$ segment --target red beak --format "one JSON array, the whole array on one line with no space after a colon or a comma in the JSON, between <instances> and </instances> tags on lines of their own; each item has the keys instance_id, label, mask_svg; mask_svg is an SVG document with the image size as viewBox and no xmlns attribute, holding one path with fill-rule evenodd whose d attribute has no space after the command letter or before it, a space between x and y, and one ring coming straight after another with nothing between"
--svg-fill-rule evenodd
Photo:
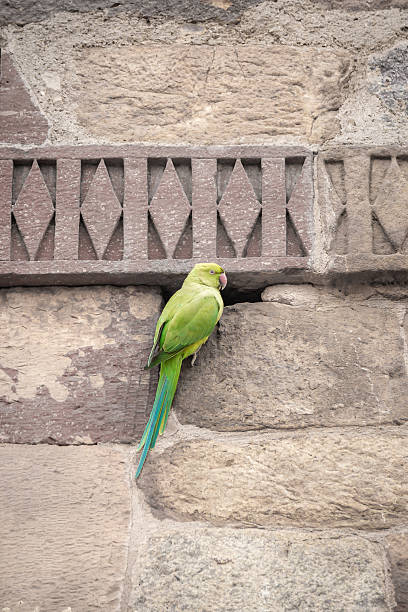
<instances>
[{"instance_id":1,"label":"red beak","mask_svg":"<svg viewBox=\"0 0 408 612\"><path fill-rule=\"evenodd\" d=\"M225 288L227 284L227 277L225 273L222 273L219 278L219 279L221 286L221 290L225 289Z\"/></svg>"}]
</instances>

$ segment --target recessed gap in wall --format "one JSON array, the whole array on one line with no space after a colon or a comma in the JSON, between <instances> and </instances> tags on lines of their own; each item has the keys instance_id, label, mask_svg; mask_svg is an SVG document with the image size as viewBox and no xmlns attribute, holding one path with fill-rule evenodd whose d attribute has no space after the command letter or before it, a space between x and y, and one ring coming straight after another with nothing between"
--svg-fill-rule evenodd
<instances>
[{"instance_id":1,"label":"recessed gap in wall","mask_svg":"<svg viewBox=\"0 0 408 612\"><path fill-rule=\"evenodd\" d=\"M235 288L229 288L228 287L221 293L225 306L230 306L238 303L242 303L251 302L249 303L261 302L261 295L264 288L259 289L251 291L242 291ZM172 296L175 291L171 291L165 287L161 287L164 302L167 302L170 297ZM180 287L181 287L182 282L181 280Z\"/></svg>"}]
</instances>

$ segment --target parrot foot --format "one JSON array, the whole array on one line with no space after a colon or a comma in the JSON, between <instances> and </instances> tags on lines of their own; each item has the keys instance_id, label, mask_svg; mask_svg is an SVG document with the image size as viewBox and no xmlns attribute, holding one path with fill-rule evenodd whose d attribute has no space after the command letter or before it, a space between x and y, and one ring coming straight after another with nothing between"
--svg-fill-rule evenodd
<instances>
[{"instance_id":1,"label":"parrot foot","mask_svg":"<svg viewBox=\"0 0 408 612\"><path fill-rule=\"evenodd\" d=\"M193 367L195 363L197 357L197 353L196 351L193 355L191 362L191 367Z\"/></svg>"}]
</instances>

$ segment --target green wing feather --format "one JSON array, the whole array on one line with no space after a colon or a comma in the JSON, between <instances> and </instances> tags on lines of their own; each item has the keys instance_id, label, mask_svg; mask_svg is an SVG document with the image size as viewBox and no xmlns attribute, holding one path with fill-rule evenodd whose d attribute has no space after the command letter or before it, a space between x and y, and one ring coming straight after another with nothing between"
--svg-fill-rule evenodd
<instances>
[{"instance_id":1,"label":"green wing feather","mask_svg":"<svg viewBox=\"0 0 408 612\"><path fill-rule=\"evenodd\" d=\"M161 333L166 322L170 321L178 310L184 306L185 306L196 297L196 293L191 291L190 288L183 287L173 294L166 304L157 322L153 344L146 368L153 367L151 364L155 350L161 338Z\"/></svg>"},{"instance_id":2,"label":"green wing feather","mask_svg":"<svg viewBox=\"0 0 408 612\"><path fill-rule=\"evenodd\" d=\"M167 353L176 353L183 348L209 336L216 324L219 310L219 306L215 298L211 295L203 296L199 296L178 310L170 321L165 324L160 341L161 350Z\"/></svg>"},{"instance_id":3,"label":"green wing feather","mask_svg":"<svg viewBox=\"0 0 408 612\"><path fill-rule=\"evenodd\" d=\"M172 317L162 321L158 320L157 329L159 329L160 335L154 347L159 343L160 349L157 355L153 357L154 348L150 355L147 367L153 367L169 359L187 347L202 339L207 338L211 333L219 317L220 306L213 295L203 294L205 295L199 295L183 304L177 302L178 308L172 309ZM183 296L179 296L180 301Z\"/></svg>"}]
</instances>

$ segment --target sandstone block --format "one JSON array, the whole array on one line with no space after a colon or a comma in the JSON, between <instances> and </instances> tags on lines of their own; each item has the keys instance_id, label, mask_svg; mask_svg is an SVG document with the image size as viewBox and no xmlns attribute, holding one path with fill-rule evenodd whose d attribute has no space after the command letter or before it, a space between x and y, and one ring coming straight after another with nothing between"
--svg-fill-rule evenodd
<instances>
[{"instance_id":1,"label":"sandstone block","mask_svg":"<svg viewBox=\"0 0 408 612\"><path fill-rule=\"evenodd\" d=\"M340 297L312 287L287 285L266 289L264 299L275 300L267 303L237 304L226 308L218 329L200 351L194 369L184 364L174 405L180 422L223 431L233 431L270 428L290 428L314 426L363 425L406 421L408 417L406 398L408 387L404 361L404 345L399 312L387 301Z\"/></svg>"},{"instance_id":2,"label":"sandstone block","mask_svg":"<svg viewBox=\"0 0 408 612\"><path fill-rule=\"evenodd\" d=\"M280 532L269 533L254 530L210 529L168 529L151 536L133 571L133 588L128 609L137 612L164 610L193 610L204 612L215 610L225 612L245 610L249 612L291 610L331 612L346 611L390 610L392 604L379 546L356 536L334 537L306 533Z\"/></svg>"},{"instance_id":3,"label":"sandstone block","mask_svg":"<svg viewBox=\"0 0 408 612\"><path fill-rule=\"evenodd\" d=\"M279 135L300 137L311 142L324 141L334 136L338 130L335 113L342 103L342 88L348 77L350 64L349 55L343 51L317 48L274 46L143 45L134 46L85 49L77 57L78 84L73 84L68 92L77 108L77 116L80 123L91 136L114 140L152 142L224 143L265 141Z\"/></svg>"},{"instance_id":4,"label":"sandstone block","mask_svg":"<svg viewBox=\"0 0 408 612\"><path fill-rule=\"evenodd\" d=\"M405 612L408 608L408 534L405 532L401 533L397 533L387 536L386 540L392 571L392 578L395 590L395 597L397 602L397 606L395 612Z\"/></svg>"},{"instance_id":5,"label":"sandstone block","mask_svg":"<svg viewBox=\"0 0 408 612\"><path fill-rule=\"evenodd\" d=\"M122 451L107 447L71 447L8 445L0 447L0 472L1 476L0 499L1 514L0 531L0 594L1 608L7 610L54 612L63 610L110 611L119 610L126 567L130 504L127 482L127 469Z\"/></svg>"},{"instance_id":6,"label":"sandstone block","mask_svg":"<svg viewBox=\"0 0 408 612\"><path fill-rule=\"evenodd\" d=\"M0 291L0 316L2 331L0 346L0 440L4 442L48 442L62 444L96 443L102 441L131 441L137 439L145 424L145 416L151 405L150 383L155 384L155 373L143 372L161 303L160 293L155 288L131 287L120 288L102 287L16 289Z\"/></svg>"},{"instance_id":7,"label":"sandstone block","mask_svg":"<svg viewBox=\"0 0 408 612\"><path fill-rule=\"evenodd\" d=\"M160 512L186 520L205 520L218 525L230 524L267 527L290 526L321 528L326 527L350 527L366 529L381 529L406 523L408 516L407 432L392 429L373 432L335 431L277 437L266 434L252 442L198 440L181 442L159 454L152 452L139 482L149 503Z\"/></svg>"}]
</instances>

